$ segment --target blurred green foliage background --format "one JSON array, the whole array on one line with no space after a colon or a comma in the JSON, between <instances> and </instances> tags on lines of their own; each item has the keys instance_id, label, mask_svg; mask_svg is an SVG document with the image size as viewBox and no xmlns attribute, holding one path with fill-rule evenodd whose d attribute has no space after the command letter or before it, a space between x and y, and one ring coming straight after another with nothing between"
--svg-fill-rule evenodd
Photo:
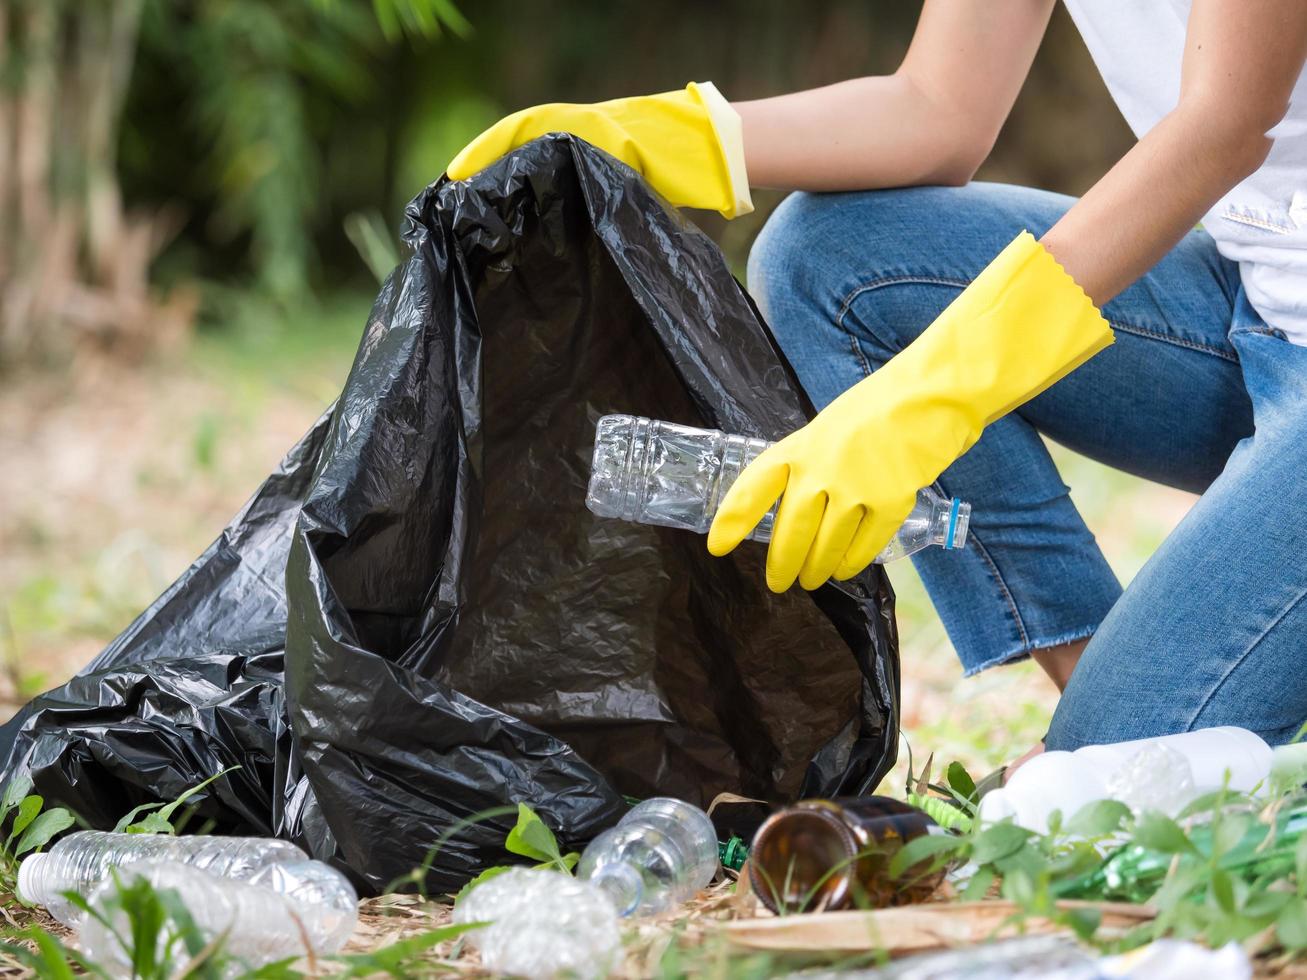
<instances>
[{"instance_id":1,"label":"blurred green foliage background","mask_svg":"<svg viewBox=\"0 0 1307 980\"><path fill-rule=\"evenodd\" d=\"M323 283L363 282L363 270L343 230L352 212L378 213L393 230L404 204L478 131L509 111L542 101L590 101L679 87L691 79L712 79L731 98L755 98L895 68L915 25L916 5L840 0L811 4L669 0L660 4L583 0L563 4L478 0L432 5L426 25L381 30L368 4L356 0L182 0L149 0L142 16L139 52L123 115L120 166L125 193L134 203L185 206L186 227L158 263L157 275L250 283L283 297ZM1027 88L984 176L1079 193L1118 156L1131 139L1103 90L1074 29L1060 10ZM728 228L721 221L705 221L740 268L750 240L777 195L769 195L757 214Z\"/></svg>"},{"instance_id":2,"label":"blurred green foliage background","mask_svg":"<svg viewBox=\"0 0 1307 980\"><path fill-rule=\"evenodd\" d=\"M509 111L544 101L591 101L682 87L689 80L713 80L730 99L756 98L895 69L912 33L919 4L844 0L799 4L768 0L531 3L524 0L0 0L0 716L79 668L184 569L340 388L376 286L395 253L403 207L477 131ZM1028 666L994 671L966 684L909 564L893 567L903 642L905 728L918 747L983 767L1023 749L1043 733L1052 690ZM1059 8L1021 98L981 176L1079 194L1132 143L1064 11ZM1118 572L1127 579L1184 511L1189 499L1060 453L1067 479ZM756 213L728 224L715 215L695 214L742 277L749 244L781 193L759 192Z\"/></svg>"}]
</instances>

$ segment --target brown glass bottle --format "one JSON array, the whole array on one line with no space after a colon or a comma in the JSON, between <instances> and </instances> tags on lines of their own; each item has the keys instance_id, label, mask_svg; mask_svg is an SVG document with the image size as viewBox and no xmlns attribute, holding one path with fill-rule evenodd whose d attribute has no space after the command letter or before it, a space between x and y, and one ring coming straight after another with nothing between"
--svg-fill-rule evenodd
<instances>
[{"instance_id":1,"label":"brown glass bottle","mask_svg":"<svg viewBox=\"0 0 1307 980\"><path fill-rule=\"evenodd\" d=\"M860 907L884 907L924 901L937 889L945 870L909 869L896 879L889 878L888 863L907 841L926 834L946 833L930 816L906 803L884 796L821 800L807 800L773 814L759 827L749 851L749 876L752 889L772 912L820 911Z\"/></svg>"}]
</instances>

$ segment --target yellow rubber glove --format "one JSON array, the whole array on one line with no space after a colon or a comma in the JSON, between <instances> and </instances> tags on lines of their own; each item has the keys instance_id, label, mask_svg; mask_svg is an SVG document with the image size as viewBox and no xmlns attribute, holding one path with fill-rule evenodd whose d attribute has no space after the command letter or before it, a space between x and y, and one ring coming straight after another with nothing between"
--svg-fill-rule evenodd
<instances>
[{"instance_id":1,"label":"yellow rubber glove","mask_svg":"<svg viewBox=\"0 0 1307 980\"><path fill-rule=\"evenodd\" d=\"M981 273L915 341L876 372L838 397L809 423L760 455L740 476L722 502L709 533L708 549L721 556L739 544L781 496L767 559L767 585L774 591L784 591L798 578L803 588L814 589L831 577L850 578L871 563L907 517L917 493L976 442L985 426L1038 394L1112 342L1112 330L1082 290L1033 236L1024 231Z\"/></svg>"},{"instance_id":2,"label":"yellow rubber glove","mask_svg":"<svg viewBox=\"0 0 1307 980\"><path fill-rule=\"evenodd\" d=\"M545 104L514 113L489 128L459 153L446 169L451 180L467 179L512 150L551 131L571 133L608 152L641 173L655 189L675 206L717 210L729 219L753 210L744 163L742 129L739 116L711 83L691 83L682 91L589 104Z\"/></svg>"}]
</instances>

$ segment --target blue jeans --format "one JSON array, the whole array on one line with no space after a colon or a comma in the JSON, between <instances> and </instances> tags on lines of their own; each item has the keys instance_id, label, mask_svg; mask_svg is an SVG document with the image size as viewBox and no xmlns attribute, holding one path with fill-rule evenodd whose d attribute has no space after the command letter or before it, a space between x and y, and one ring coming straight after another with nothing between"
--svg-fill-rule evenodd
<instances>
[{"instance_id":1,"label":"blue jeans","mask_svg":"<svg viewBox=\"0 0 1307 980\"><path fill-rule=\"evenodd\" d=\"M1209 236L1196 230L1103 310L1115 330L1115 344L1026 405L990 426L973 448L940 475L938 490L973 503L969 547L956 553L932 548L913 559L968 674L1024 657L1037 650L1092 637L1061 699L1046 740L1049 748L1060 749L1219 725L1248 727L1274 744L1291 739L1307 717L1307 348L1291 345L1262 321L1244 298L1237 266L1221 257ZM1040 236L1074 203L1072 198L1018 187L977 183L961 188L917 188L842 194L793 194L776 210L754 246L749 265L749 285L814 404L823 407L910 343L1022 228ZM1124 592L1068 495L1041 434L1115 468L1203 496Z\"/></svg>"}]
</instances>

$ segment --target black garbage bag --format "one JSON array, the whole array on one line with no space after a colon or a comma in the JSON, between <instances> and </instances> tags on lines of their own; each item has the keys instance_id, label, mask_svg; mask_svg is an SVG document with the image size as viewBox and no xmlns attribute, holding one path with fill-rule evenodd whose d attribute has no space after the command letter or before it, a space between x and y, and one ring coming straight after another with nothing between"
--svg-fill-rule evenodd
<instances>
[{"instance_id":1,"label":"black garbage bag","mask_svg":"<svg viewBox=\"0 0 1307 980\"><path fill-rule=\"evenodd\" d=\"M850 582L775 597L764 588L764 548L747 545L725 560L710 558L699 535L594 518L583 505L596 418L620 410L776 439L812 414L760 317L713 244L612 157L568 136L550 136L519 150L468 183L437 182L407 208L407 258L380 290L343 393L206 552L73 681L36 699L0 732L6 776L26 769L47 801L72 807L93 826L110 826L135 804L174 797L222 769L238 765L195 799L218 831L282 836L349 870L365 889L378 890L430 857L430 888L451 888L501 857L508 815L478 821L427 853L455 823L494 806L526 801L572 847L618 819L628 797L667 793L702 804L724 790L766 800L870 791L895 759L898 666L891 591L879 567Z\"/></svg>"}]
</instances>

